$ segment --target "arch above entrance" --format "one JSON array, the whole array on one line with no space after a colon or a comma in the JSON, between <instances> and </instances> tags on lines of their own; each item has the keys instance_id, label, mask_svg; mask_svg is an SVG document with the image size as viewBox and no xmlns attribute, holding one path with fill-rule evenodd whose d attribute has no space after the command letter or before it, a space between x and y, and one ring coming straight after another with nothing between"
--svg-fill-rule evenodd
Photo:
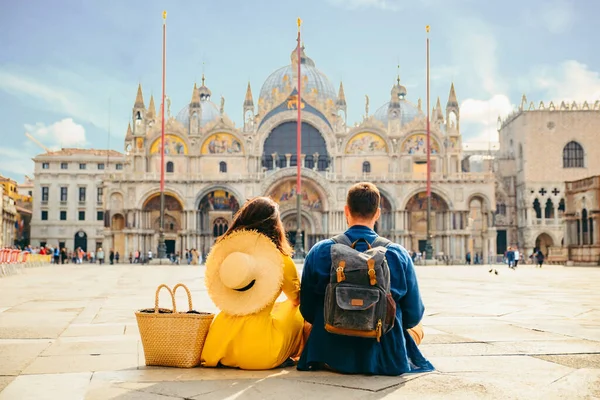
<instances>
[{"instance_id":1,"label":"arch above entrance","mask_svg":"<svg viewBox=\"0 0 600 400\"><path fill-rule=\"evenodd\" d=\"M410 197L405 207L405 210L410 211L427 211L427 192L420 192ZM448 205L444 199L440 197L437 193L431 192L431 211L448 211L449 209Z\"/></svg>"},{"instance_id":2,"label":"arch above entrance","mask_svg":"<svg viewBox=\"0 0 600 400\"><path fill-rule=\"evenodd\" d=\"M448 210L451 210L453 206L452 202L447 194L443 191L437 188L432 188L432 201L434 195L443 200ZM413 198L421 193L426 194L426 188L418 188L409 193L409 194L405 199L403 203L399 209L403 210L407 209L408 204ZM426 202L426 197L425 200Z\"/></svg>"},{"instance_id":3,"label":"arch above entrance","mask_svg":"<svg viewBox=\"0 0 600 400\"><path fill-rule=\"evenodd\" d=\"M160 202L160 192L156 191L156 189L151 189L143 194L141 197L141 202L137 204L139 209L143 209L152 199L157 198ZM182 209L185 209L185 203L183 200L184 196L176 190L170 188L165 190L165 197L170 196L177 200L177 202L181 205Z\"/></svg>"},{"instance_id":4,"label":"arch above entrance","mask_svg":"<svg viewBox=\"0 0 600 400\"><path fill-rule=\"evenodd\" d=\"M181 200L169 193L169 194L165 193L165 211L183 211L184 208ZM143 211L160 211L160 193L156 193L158 194L151 195L145 202L143 206Z\"/></svg>"},{"instance_id":5,"label":"arch above entrance","mask_svg":"<svg viewBox=\"0 0 600 400\"><path fill-rule=\"evenodd\" d=\"M302 170L302 183L304 186L304 182L312 182L316 190L320 193L323 204L322 211L326 211L331 208L335 198L333 193L330 189L330 183L324 179L322 175L312 170ZM296 176L296 168L289 168L287 169L282 169L274 173L270 174L261 186L261 192L268 196L273 191L275 187L279 185L282 181L291 180L295 182Z\"/></svg>"},{"instance_id":6,"label":"arch above entrance","mask_svg":"<svg viewBox=\"0 0 600 400\"><path fill-rule=\"evenodd\" d=\"M207 187L197 194L195 201L195 209L200 209L201 204L204 198L208 196L211 193L217 191L223 191L228 193L232 195L237 201L240 206L244 203L246 199L235 189L227 185L215 185Z\"/></svg>"},{"instance_id":7,"label":"arch above entrance","mask_svg":"<svg viewBox=\"0 0 600 400\"><path fill-rule=\"evenodd\" d=\"M281 206L279 207L283 210L290 208L295 208L297 203L296 196L296 179L288 179L275 185L267 192L267 196L269 196ZM322 190L313 182L309 180L302 180L301 195L302 193L301 202L302 208L314 211L323 212L325 209L325 202Z\"/></svg>"}]
</instances>

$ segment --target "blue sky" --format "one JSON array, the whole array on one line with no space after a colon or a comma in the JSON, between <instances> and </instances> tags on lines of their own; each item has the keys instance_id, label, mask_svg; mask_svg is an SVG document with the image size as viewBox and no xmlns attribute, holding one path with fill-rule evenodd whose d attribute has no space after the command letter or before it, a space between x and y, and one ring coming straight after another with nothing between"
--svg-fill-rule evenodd
<instances>
[{"instance_id":1,"label":"blue sky","mask_svg":"<svg viewBox=\"0 0 600 400\"><path fill-rule=\"evenodd\" d=\"M250 1L216 0L180 1L120 0L98 1L32 0L5 2L0 18L1 49L0 56L0 173L20 180L34 169L30 158L42 150L24 137L27 130L48 147L75 146L106 148L110 124L110 147L122 151L124 138L139 81L143 87L146 105L152 93L160 97L162 10L168 10L167 95L171 98L174 115L190 101L194 81L200 81L203 69L215 102L222 96L226 97L225 111L239 126L242 121L242 105L248 80L256 98L265 79L276 69L287 64L296 39L296 19L299 15L304 21L302 33L306 51L337 88L343 79L347 99L349 124L362 120L365 94L370 96L371 112L388 101L399 63L402 82L408 89L408 98L416 103L419 97L425 99L425 25L431 24L432 104L439 95L444 106L453 81L461 104L461 126L465 141L482 142L496 139L496 118L510 112L524 93L536 103L560 100L594 101L600 98L600 60L594 30L600 10L600 2L559 0L497 1L457 0L356 0Z\"/></svg>"}]
</instances>

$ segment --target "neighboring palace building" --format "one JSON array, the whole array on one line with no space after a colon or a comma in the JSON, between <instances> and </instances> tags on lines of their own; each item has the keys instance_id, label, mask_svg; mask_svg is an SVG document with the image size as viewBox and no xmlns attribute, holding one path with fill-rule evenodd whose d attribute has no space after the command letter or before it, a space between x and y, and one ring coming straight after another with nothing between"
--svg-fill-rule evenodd
<instances>
[{"instance_id":1,"label":"neighboring palace building","mask_svg":"<svg viewBox=\"0 0 600 400\"><path fill-rule=\"evenodd\" d=\"M207 253L217 237L227 230L234 214L247 199L256 196L271 196L280 204L281 214L291 240L295 241L296 219L295 181L297 162L302 164L302 224L304 247L306 251L319 240L344 231L347 226L343 211L348 188L356 182L367 180L376 183L383 194L381 219L375 228L380 234L400 243L410 250L424 250L426 235L426 113L420 100L413 102L398 78L391 87L390 100L371 113L367 96L363 120L349 126L346 120L347 104L342 83L338 91L302 49L302 154L299 161L296 157L297 89L296 49L292 54L290 64L278 69L267 78L255 99L249 83L242 109L244 125L237 128L226 113L223 98L216 105L203 75L201 86L190 86L191 100L181 111L172 115L167 99L165 152L166 174L166 194L165 234L168 253L184 252L188 247ZM458 100L453 84L444 109L438 99L431 115L432 179L432 230L435 255L464 260L467 251L484 257L496 254L496 231L492 224L496 208L494 179L492 172L462 173L462 141ZM157 249L160 201L159 193L161 120L153 98L146 104L140 85L132 111L132 123L126 132L124 167L104 182L106 217L105 248L114 248L124 254ZM38 221L44 209L53 221L35 229L35 236L49 241L70 240L83 228L74 223L80 210L77 195L79 188L86 185L90 198L85 205L86 225L90 227L100 209L95 197L102 175L81 174L75 163L65 175L57 166L62 162L83 162L84 154L58 154L36 157L36 196L44 195L42 188L47 187L45 207L33 210ZM59 203L60 186L65 185L76 201ZM100 225L86 232L91 242L100 240ZM59 217L61 211L68 212L63 228ZM40 168L43 162L53 165L49 171Z\"/></svg>"},{"instance_id":2,"label":"neighboring palace building","mask_svg":"<svg viewBox=\"0 0 600 400\"><path fill-rule=\"evenodd\" d=\"M17 210L15 206L15 201L9 192L5 191L5 185L0 185L0 248L13 246L14 244L15 221L17 220Z\"/></svg>"},{"instance_id":3,"label":"neighboring palace building","mask_svg":"<svg viewBox=\"0 0 600 400\"><path fill-rule=\"evenodd\" d=\"M566 210L565 214L566 222L566 230L565 245L568 251L568 261L578 264L587 264L600 265L600 174L592 177L566 183Z\"/></svg>"},{"instance_id":4,"label":"neighboring palace building","mask_svg":"<svg viewBox=\"0 0 600 400\"><path fill-rule=\"evenodd\" d=\"M529 256L535 248L540 248L550 262L566 262L568 257L566 244L575 245L565 239L565 217L572 221L568 229L574 229L577 220L586 210L590 218L592 210L598 210L598 204L591 195L586 197L587 203L580 197L574 195L571 205L567 206L567 190L574 192L580 183L572 182L600 174L600 102L579 104L575 103L555 105L552 101L548 106L542 103L537 107L523 96L519 109L499 124L500 150L497 157L497 176L498 182L496 194L497 209L496 222L499 238L504 238L509 245L518 246ZM583 223L580 227L579 245L588 245ZM576 237L576 229L571 236ZM568 207L569 217L565 212Z\"/></svg>"},{"instance_id":5,"label":"neighboring palace building","mask_svg":"<svg viewBox=\"0 0 600 400\"><path fill-rule=\"evenodd\" d=\"M113 174L123 170L125 160L124 155L115 151L76 149L63 149L58 151L41 154L34 158L35 165L34 194L31 234L32 246L48 245L73 250L80 247L85 251L93 251L103 246L104 208L103 182Z\"/></svg>"}]
</instances>

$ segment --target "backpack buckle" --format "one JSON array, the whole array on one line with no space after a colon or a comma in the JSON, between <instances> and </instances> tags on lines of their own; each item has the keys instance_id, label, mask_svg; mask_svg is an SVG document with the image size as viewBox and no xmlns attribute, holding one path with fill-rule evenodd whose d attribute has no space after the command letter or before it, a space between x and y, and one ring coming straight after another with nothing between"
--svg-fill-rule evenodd
<instances>
[{"instance_id":1,"label":"backpack buckle","mask_svg":"<svg viewBox=\"0 0 600 400\"><path fill-rule=\"evenodd\" d=\"M337 276L337 282L339 283L345 280L344 267L345 269L345 260L344 262L343 260L339 262L338 267L336 270Z\"/></svg>"},{"instance_id":2,"label":"backpack buckle","mask_svg":"<svg viewBox=\"0 0 600 400\"><path fill-rule=\"evenodd\" d=\"M375 260L372 258L367 261L368 270L368 274L370 279L370 285L375 286L377 283L376 277L376 273L374 268L375 264Z\"/></svg>"}]
</instances>

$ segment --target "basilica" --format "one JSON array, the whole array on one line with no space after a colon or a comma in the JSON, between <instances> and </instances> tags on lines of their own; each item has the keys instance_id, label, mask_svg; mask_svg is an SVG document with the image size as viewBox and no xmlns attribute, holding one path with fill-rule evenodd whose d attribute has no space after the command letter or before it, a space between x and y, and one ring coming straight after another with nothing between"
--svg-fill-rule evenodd
<instances>
[{"instance_id":1,"label":"basilica","mask_svg":"<svg viewBox=\"0 0 600 400\"><path fill-rule=\"evenodd\" d=\"M390 100L371 113L367 96L363 120L349 123L346 117L347 102L342 82L338 90L301 48L301 104L297 100L297 50L293 51L288 64L270 74L255 98L249 82L242 108L244 125L237 128L226 112L224 99L214 101L203 75L201 85L190 85L191 98L188 105L172 116L169 101L165 115L165 236L168 253L181 253L192 248L206 254L217 237L227 230L235 213L246 200L255 196L270 196L280 204L281 215L291 242L296 242L296 170L299 162L302 170L302 244L306 251L318 241L344 231L347 224L343 212L347 190L355 183L366 180L375 183L382 193L382 215L376 226L378 233L414 251L424 251L426 237L426 136L427 112L420 99L414 101L399 79L391 80ZM450 85L445 108L439 100L431 112L432 229L434 256L463 260L468 252L486 259L497 252L497 234L494 226L495 202L495 179L492 171L464 172L459 105L454 85ZM104 181L103 192L105 204L104 246L126 255L136 251L156 251L160 223L161 117L151 96L147 104L139 85L124 143L125 156L123 168L112 173ZM299 160L296 153L297 106L302 110L302 150Z\"/></svg>"}]
</instances>

